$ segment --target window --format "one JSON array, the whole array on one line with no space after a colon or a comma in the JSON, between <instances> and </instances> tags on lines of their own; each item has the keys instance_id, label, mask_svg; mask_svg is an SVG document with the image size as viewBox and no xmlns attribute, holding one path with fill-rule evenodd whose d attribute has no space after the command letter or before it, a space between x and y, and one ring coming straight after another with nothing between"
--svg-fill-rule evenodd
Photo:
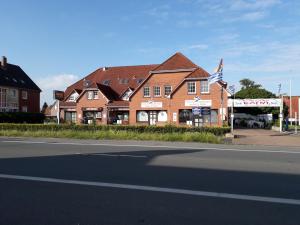
<instances>
[{"instance_id":1,"label":"window","mask_svg":"<svg viewBox=\"0 0 300 225\"><path fill-rule=\"evenodd\" d=\"M172 86L168 85L167 84L164 88L164 92L165 96L169 96L172 91Z\"/></svg>"},{"instance_id":2,"label":"window","mask_svg":"<svg viewBox=\"0 0 300 225\"><path fill-rule=\"evenodd\" d=\"M161 90L159 86L154 86L153 92L154 90L154 96L157 97L161 96Z\"/></svg>"},{"instance_id":3,"label":"window","mask_svg":"<svg viewBox=\"0 0 300 225\"><path fill-rule=\"evenodd\" d=\"M144 97L150 97L150 88L148 87L144 87Z\"/></svg>"},{"instance_id":4,"label":"window","mask_svg":"<svg viewBox=\"0 0 300 225\"><path fill-rule=\"evenodd\" d=\"M209 88L208 81L206 80L201 80L200 83L200 92L203 93L209 93Z\"/></svg>"},{"instance_id":5,"label":"window","mask_svg":"<svg viewBox=\"0 0 300 225\"><path fill-rule=\"evenodd\" d=\"M193 116L192 114L192 110L179 110L179 122L182 123L186 123L188 121L192 121Z\"/></svg>"},{"instance_id":6,"label":"window","mask_svg":"<svg viewBox=\"0 0 300 225\"><path fill-rule=\"evenodd\" d=\"M167 116L167 112L165 111L160 111L158 114L158 121L161 122L166 122L168 117Z\"/></svg>"},{"instance_id":7,"label":"window","mask_svg":"<svg viewBox=\"0 0 300 225\"><path fill-rule=\"evenodd\" d=\"M76 123L76 112L65 112L65 121L68 122L72 123Z\"/></svg>"},{"instance_id":8,"label":"window","mask_svg":"<svg viewBox=\"0 0 300 225\"><path fill-rule=\"evenodd\" d=\"M11 91L11 96L15 98L17 97L17 90L13 89Z\"/></svg>"},{"instance_id":9,"label":"window","mask_svg":"<svg viewBox=\"0 0 300 225\"><path fill-rule=\"evenodd\" d=\"M98 113L97 111L95 117L98 119L102 118L102 112L99 111Z\"/></svg>"},{"instance_id":10,"label":"window","mask_svg":"<svg viewBox=\"0 0 300 225\"><path fill-rule=\"evenodd\" d=\"M27 106L22 106L22 112L27 112L28 110Z\"/></svg>"},{"instance_id":11,"label":"window","mask_svg":"<svg viewBox=\"0 0 300 225\"><path fill-rule=\"evenodd\" d=\"M27 100L28 99L28 95L27 91L22 91L22 98L23 100Z\"/></svg>"},{"instance_id":12,"label":"window","mask_svg":"<svg viewBox=\"0 0 300 225\"><path fill-rule=\"evenodd\" d=\"M103 83L103 85L109 86L110 84L110 80L104 80Z\"/></svg>"},{"instance_id":13,"label":"window","mask_svg":"<svg viewBox=\"0 0 300 225\"><path fill-rule=\"evenodd\" d=\"M120 79L119 82L121 84L128 84L129 80L130 79L125 78L124 79Z\"/></svg>"},{"instance_id":14,"label":"window","mask_svg":"<svg viewBox=\"0 0 300 225\"><path fill-rule=\"evenodd\" d=\"M144 79L137 79L137 84L138 84L142 83Z\"/></svg>"},{"instance_id":15,"label":"window","mask_svg":"<svg viewBox=\"0 0 300 225\"><path fill-rule=\"evenodd\" d=\"M99 99L98 92L99 91L93 91L93 99Z\"/></svg>"},{"instance_id":16,"label":"window","mask_svg":"<svg viewBox=\"0 0 300 225\"><path fill-rule=\"evenodd\" d=\"M93 91L88 91L87 93L87 97L89 100L93 99Z\"/></svg>"},{"instance_id":17,"label":"window","mask_svg":"<svg viewBox=\"0 0 300 225\"><path fill-rule=\"evenodd\" d=\"M187 84L188 90L188 94L196 94L196 82L188 82Z\"/></svg>"},{"instance_id":18,"label":"window","mask_svg":"<svg viewBox=\"0 0 300 225\"><path fill-rule=\"evenodd\" d=\"M137 111L137 122L148 122L148 113L145 111Z\"/></svg>"}]
</instances>

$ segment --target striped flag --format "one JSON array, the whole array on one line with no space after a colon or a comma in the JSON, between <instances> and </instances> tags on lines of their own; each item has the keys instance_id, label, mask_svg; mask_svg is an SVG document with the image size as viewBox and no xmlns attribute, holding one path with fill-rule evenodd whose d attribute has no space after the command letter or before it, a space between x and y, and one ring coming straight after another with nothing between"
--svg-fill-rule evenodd
<instances>
[{"instance_id":1,"label":"striped flag","mask_svg":"<svg viewBox=\"0 0 300 225\"><path fill-rule=\"evenodd\" d=\"M221 81L223 77L223 59L221 59L219 64L215 71L215 73L210 75L208 79L208 83L210 84L214 83L218 81Z\"/></svg>"},{"instance_id":2,"label":"striped flag","mask_svg":"<svg viewBox=\"0 0 300 225\"><path fill-rule=\"evenodd\" d=\"M235 85L232 85L228 87L228 89L232 95L233 94L235 93Z\"/></svg>"}]
</instances>

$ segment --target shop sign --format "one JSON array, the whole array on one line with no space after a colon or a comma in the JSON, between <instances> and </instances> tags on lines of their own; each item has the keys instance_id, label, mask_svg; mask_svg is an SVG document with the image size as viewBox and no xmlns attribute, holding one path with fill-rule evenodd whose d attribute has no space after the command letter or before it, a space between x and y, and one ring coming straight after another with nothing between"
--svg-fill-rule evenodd
<instances>
[{"instance_id":1,"label":"shop sign","mask_svg":"<svg viewBox=\"0 0 300 225\"><path fill-rule=\"evenodd\" d=\"M200 107L195 107L197 108L192 108L192 111L193 115L201 115L202 113L202 111Z\"/></svg>"},{"instance_id":2,"label":"shop sign","mask_svg":"<svg viewBox=\"0 0 300 225\"><path fill-rule=\"evenodd\" d=\"M141 108L162 108L162 102L148 101L146 102L141 102Z\"/></svg>"},{"instance_id":3,"label":"shop sign","mask_svg":"<svg viewBox=\"0 0 300 225\"><path fill-rule=\"evenodd\" d=\"M192 100L185 100L185 106L192 107L211 107L212 103L212 100L201 100L196 99Z\"/></svg>"},{"instance_id":4,"label":"shop sign","mask_svg":"<svg viewBox=\"0 0 300 225\"><path fill-rule=\"evenodd\" d=\"M53 93L53 98L56 100L62 101L64 98L64 92L62 91L54 90Z\"/></svg>"},{"instance_id":5,"label":"shop sign","mask_svg":"<svg viewBox=\"0 0 300 225\"><path fill-rule=\"evenodd\" d=\"M267 99L233 99L235 100L229 99L228 102L228 106L231 107L233 102L234 105L232 106L237 107L280 107L281 103L281 99L271 98Z\"/></svg>"}]
</instances>

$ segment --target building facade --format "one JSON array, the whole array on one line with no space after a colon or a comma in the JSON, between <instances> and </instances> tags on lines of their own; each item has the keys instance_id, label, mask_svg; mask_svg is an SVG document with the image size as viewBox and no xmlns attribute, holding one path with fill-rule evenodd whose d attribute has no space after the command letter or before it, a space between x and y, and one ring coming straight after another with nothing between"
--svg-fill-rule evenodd
<instances>
[{"instance_id":1,"label":"building facade","mask_svg":"<svg viewBox=\"0 0 300 225\"><path fill-rule=\"evenodd\" d=\"M173 124L177 125L200 126L220 126L227 118L227 99L229 94L226 89L226 82L219 82L209 85L208 82L209 73L191 61L180 53L176 53L161 64L153 65L131 66L101 68L95 71L83 79L68 87L65 92L65 99L60 104L60 114L62 119L69 122L88 124L129 124L134 125L138 124L159 125Z\"/></svg>"},{"instance_id":2,"label":"building facade","mask_svg":"<svg viewBox=\"0 0 300 225\"><path fill-rule=\"evenodd\" d=\"M7 63L7 57L2 57L2 61L0 61L0 112L40 112L40 94L41 90L19 66Z\"/></svg>"},{"instance_id":3,"label":"building facade","mask_svg":"<svg viewBox=\"0 0 300 225\"><path fill-rule=\"evenodd\" d=\"M291 121L295 121L296 118L296 123L297 121L299 125L300 123L300 96L291 96L291 98L288 96L284 96L284 98L283 100L285 104L289 109L289 120ZM290 108L291 105L291 110Z\"/></svg>"}]
</instances>

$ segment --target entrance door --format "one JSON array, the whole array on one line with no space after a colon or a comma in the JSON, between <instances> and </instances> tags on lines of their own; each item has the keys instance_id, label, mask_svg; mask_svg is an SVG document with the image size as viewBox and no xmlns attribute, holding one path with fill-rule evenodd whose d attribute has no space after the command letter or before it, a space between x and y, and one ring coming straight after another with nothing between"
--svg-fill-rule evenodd
<instances>
[{"instance_id":1,"label":"entrance door","mask_svg":"<svg viewBox=\"0 0 300 225\"><path fill-rule=\"evenodd\" d=\"M199 117L194 117L194 126L197 127L202 127L203 125L203 119Z\"/></svg>"},{"instance_id":2,"label":"entrance door","mask_svg":"<svg viewBox=\"0 0 300 225\"><path fill-rule=\"evenodd\" d=\"M156 125L157 119L157 112L155 111L150 111L149 116L149 121L150 125Z\"/></svg>"}]
</instances>

